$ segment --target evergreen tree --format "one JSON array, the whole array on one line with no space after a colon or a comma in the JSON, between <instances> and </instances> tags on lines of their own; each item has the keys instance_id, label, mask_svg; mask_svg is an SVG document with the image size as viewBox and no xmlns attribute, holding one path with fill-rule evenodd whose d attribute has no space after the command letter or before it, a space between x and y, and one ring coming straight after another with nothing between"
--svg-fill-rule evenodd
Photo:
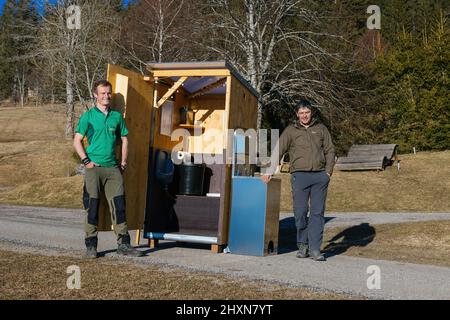
<instances>
[{"instance_id":1,"label":"evergreen tree","mask_svg":"<svg viewBox=\"0 0 450 320\"><path fill-rule=\"evenodd\" d=\"M14 55L14 42L11 36L12 32L12 28L14 19L14 10L15 0L7 0L3 8L3 15L0 16L0 101L11 97L13 88L11 85L13 83L14 75L14 65L7 60Z\"/></svg>"},{"instance_id":2,"label":"evergreen tree","mask_svg":"<svg viewBox=\"0 0 450 320\"><path fill-rule=\"evenodd\" d=\"M397 35L398 41L394 47L377 61L377 69L380 98L377 102L382 105L382 120L385 126L380 134L381 138L387 141L398 143L403 151L409 151L414 147L424 150L442 150L450 148L450 110L448 103L450 97L449 90L450 42L448 23L442 14L436 21L433 28L419 36L412 32L401 32Z\"/></svg>"},{"instance_id":3,"label":"evergreen tree","mask_svg":"<svg viewBox=\"0 0 450 320\"><path fill-rule=\"evenodd\" d=\"M2 83L0 87L0 93L2 98L11 97L14 102L19 102L22 106L25 101L33 66L32 63L36 43L35 39L39 20L36 5L30 0L9 0L5 3L4 12L0 22L0 58L2 62L0 66Z\"/></svg>"},{"instance_id":4,"label":"evergreen tree","mask_svg":"<svg viewBox=\"0 0 450 320\"><path fill-rule=\"evenodd\" d=\"M440 14L441 10L448 12L450 6L450 2L445 0L381 0L380 5L382 12L382 32L384 37L393 44L398 38L399 34L404 31L410 33L414 36L420 36L422 32L429 32L434 25Z\"/></svg>"}]
</instances>

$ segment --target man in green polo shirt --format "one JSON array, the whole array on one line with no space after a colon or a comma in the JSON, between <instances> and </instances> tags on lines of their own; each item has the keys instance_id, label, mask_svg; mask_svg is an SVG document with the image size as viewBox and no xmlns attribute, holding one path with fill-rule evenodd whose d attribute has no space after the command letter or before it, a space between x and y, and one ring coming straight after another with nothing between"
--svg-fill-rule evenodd
<instances>
[{"instance_id":1,"label":"man in green polo shirt","mask_svg":"<svg viewBox=\"0 0 450 320\"><path fill-rule=\"evenodd\" d=\"M110 109L112 90L111 84L105 80L101 80L95 83L93 93L96 100L96 106L83 114L79 120L74 139L74 147L85 167L85 173L83 203L86 211L85 230L86 258L97 258L97 239L98 213L100 198L100 193L103 187L111 213L112 221L117 238L118 248L116 253L124 255L143 256L142 252L137 250L130 245L130 238L126 222L124 188L122 173L126 168L128 142L127 138L128 132L122 115L118 112ZM115 146L121 139L121 162L117 161L115 154ZM82 141L86 136L89 145L85 150Z\"/></svg>"}]
</instances>

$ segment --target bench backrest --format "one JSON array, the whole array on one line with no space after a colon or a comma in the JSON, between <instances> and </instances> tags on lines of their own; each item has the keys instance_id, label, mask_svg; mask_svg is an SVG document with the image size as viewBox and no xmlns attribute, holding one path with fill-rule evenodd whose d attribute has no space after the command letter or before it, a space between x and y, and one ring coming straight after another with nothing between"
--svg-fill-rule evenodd
<instances>
[{"instance_id":1,"label":"bench backrest","mask_svg":"<svg viewBox=\"0 0 450 320\"><path fill-rule=\"evenodd\" d=\"M398 146L397 144L375 144L373 145L352 145L348 153L347 157L362 157L366 156L367 157L376 157L378 156L385 157L389 160L396 156L397 152Z\"/></svg>"}]
</instances>

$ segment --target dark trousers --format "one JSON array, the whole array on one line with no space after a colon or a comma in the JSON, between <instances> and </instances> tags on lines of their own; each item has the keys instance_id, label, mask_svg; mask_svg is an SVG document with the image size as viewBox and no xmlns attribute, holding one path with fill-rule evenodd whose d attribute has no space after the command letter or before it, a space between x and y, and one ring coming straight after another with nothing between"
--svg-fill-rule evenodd
<instances>
[{"instance_id":1,"label":"dark trousers","mask_svg":"<svg viewBox=\"0 0 450 320\"><path fill-rule=\"evenodd\" d=\"M309 250L320 250L323 238L323 233L325 221L324 216L327 191L330 178L325 171L309 172L298 171L291 174L291 178L293 202L295 221L297 232L297 244L309 244ZM308 210L310 213L308 219Z\"/></svg>"}]
</instances>

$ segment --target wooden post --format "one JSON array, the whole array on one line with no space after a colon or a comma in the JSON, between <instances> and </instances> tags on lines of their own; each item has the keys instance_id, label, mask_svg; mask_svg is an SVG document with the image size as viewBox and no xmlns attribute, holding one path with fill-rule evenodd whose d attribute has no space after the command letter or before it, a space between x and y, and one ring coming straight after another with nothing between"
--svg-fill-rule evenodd
<instances>
[{"instance_id":1,"label":"wooden post","mask_svg":"<svg viewBox=\"0 0 450 320\"><path fill-rule=\"evenodd\" d=\"M212 245L211 246L211 251L212 253L216 253L217 254L222 252L222 245L218 245L214 244Z\"/></svg>"},{"instance_id":2,"label":"wooden post","mask_svg":"<svg viewBox=\"0 0 450 320\"><path fill-rule=\"evenodd\" d=\"M398 157L397 149L395 149L394 161L398 162L397 163L397 169L399 173L400 171L400 161Z\"/></svg>"},{"instance_id":3,"label":"wooden post","mask_svg":"<svg viewBox=\"0 0 450 320\"><path fill-rule=\"evenodd\" d=\"M138 246L140 242L140 229L137 229L136 231L136 235L135 244Z\"/></svg>"},{"instance_id":4,"label":"wooden post","mask_svg":"<svg viewBox=\"0 0 450 320\"><path fill-rule=\"evenodd\" d=\"M157 247L158 245L158 240L156 239L149 239L148 244L149 247L152 248L152 249Z\"/></svg>"}]
</instances>

